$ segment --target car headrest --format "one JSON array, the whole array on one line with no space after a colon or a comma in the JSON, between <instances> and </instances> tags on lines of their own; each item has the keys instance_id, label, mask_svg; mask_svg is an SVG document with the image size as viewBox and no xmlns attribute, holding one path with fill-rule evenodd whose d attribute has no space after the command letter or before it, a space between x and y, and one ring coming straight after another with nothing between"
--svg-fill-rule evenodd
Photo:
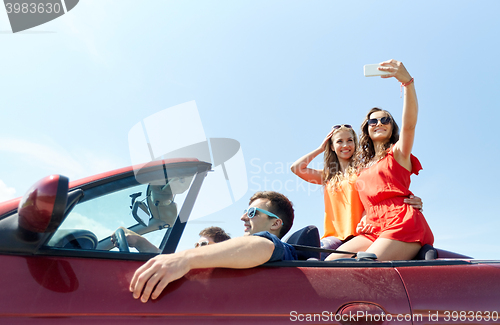
<instances>
[{"instance_id":1,"label":"car headrest","mask_svg":"<svg viewBox=\"0 0 500 325\"><path fill-rule=\"evenodd\" d=\"M147 199L149 208L151 212L153 218L164 221L172 227L177 217L177 206L174 201L174 197L171 190L169 185L149 185L147 191Z\"/></svg>"},{"instance_id":2,"label":"car headrest","mask_svg":"<svg viewBox=\"0 0 500 325\"><path fill-rule=\"evenodd\" d=\"M437 258L437 252L435 248L432 245L426 244L424 245L423 245L415 257L414 260L433 260Z\"/></svg>"},{"instance_id":3,"label":"car headrest","mask_svg":"<svg viewBox=\"0 0 500 325\"><path fill-rule=\"evenodd\" d=\"M313 247L321 247L320 240L319 232L316 226L311 225L303 228L297 231L290 236L285 242L289 244L296 245L308 246ZM319 259L320 257L320 252L305 251L297 250L298 260L306 260L310 258L314 258Z\"/></svg>"}]
</instances>

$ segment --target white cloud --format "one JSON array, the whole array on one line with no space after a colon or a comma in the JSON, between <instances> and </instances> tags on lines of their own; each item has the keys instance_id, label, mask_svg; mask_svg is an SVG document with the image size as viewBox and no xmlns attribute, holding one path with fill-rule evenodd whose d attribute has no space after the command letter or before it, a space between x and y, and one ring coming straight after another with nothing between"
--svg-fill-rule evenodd
<instances>
[{"instance_id":1,"label":"white cloud","mask_svg":"<svg viewBox=\"0 0 500 325\"><path fill-rule=\"evenodd\" d=\"M0 150L23 155L27 155L36 161L50 167L64 170L68 174L82 174L83 170L82 166L67 153L60 149L58 150L52 147L45 145L20 139L6 138L0 138Z\"/></svg>"},{"instance_id":2,"label":"white cloud","mask_svg":"<svg viewBox=\"0 0 500 325\"><path fill-rule=\"evenodd\" d=\"M59 229L84 229L92 231L96 235L99 240L111 235L115 231L108 228L102 224L95 220L75 212L72 212L66 219Z\"/></svg>"},{"instance_id":3,"label":"white cloud","mask_svg":"<svg viewBox=\"0 0 500 325\"><path fill-rule=\"evenodd\" d=\"M14 188L10 187L8 187L1 179L0 181L0 202L1 202L15 198L15 195L16 191Z\"/></svg>"},{"instance_id":4,"label":"white cloud","mask_svg":"<svg viewBox=\"0 0 500 325\"><path fill-rule=\"evenodd\" d=\"M92 175L103 172L123 167L130 162L126 161L122 161L113 157L107 156L91 151L87 149L79 149L77 150L73 150L71 154L79 163L81 167L84 171L85 175L81 175L83 176Z\"/></svg>"},{"instance_id":5,"label":"white cloud","mask_svg":"<svg viewBox=\"0 0 500 325\"><path fill-rule=\"evenodd\" d=\"M76 179L119 168L124 166L124 162L105 155L93 152L87 149L82 149L74 148L69 152L55 143L45 139L50 145L38 143L20 139L0 137L0 151L4 151L27 158L30 163L36 162L37 168L48 170L49 173L56 173L64 175L72 179Z\"/></svg>"}]
</instances>

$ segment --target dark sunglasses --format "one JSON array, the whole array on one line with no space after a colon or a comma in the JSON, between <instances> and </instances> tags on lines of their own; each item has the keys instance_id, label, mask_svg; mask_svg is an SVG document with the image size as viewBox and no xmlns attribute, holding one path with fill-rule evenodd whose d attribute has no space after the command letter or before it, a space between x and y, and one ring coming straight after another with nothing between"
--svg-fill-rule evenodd
<instances>
[{"instance_id":1,"label":"dark sunglasses","mask_svg":"<svg viewBox=\"0 0 500 325\"><path fill-rule=\"evenodd\" d=\"M342 126L347 128L352 129L352 126L348 124L344 124L340 125L335 125L331 128L335 130L341 128Z\"/></svg>"},{"instance_id":2,"label":"dark sunglasses","mask_svg":"<svg viewBox=\"0 0 500 325\"><path fill-rule=\"evenodd\" d=\"M380 122L381 124L386 125L390 123L391 122L391 118L387 116L386 117L378 118L376 118L368 119L368 124L369 126L373 126L377 125L380 120Z\"/></svg>"},{"instance_id":3,"label":"dark sunglasses","mask_svg":"<svg viewBox=\"0 0 500 325\"><path fill-rule=\"evenodd\" d=\"M196 248L209 245L209 242L207 241L201 241L203 242L199 242L195 243L195 248Z\"/></svg>"}]
</instances>

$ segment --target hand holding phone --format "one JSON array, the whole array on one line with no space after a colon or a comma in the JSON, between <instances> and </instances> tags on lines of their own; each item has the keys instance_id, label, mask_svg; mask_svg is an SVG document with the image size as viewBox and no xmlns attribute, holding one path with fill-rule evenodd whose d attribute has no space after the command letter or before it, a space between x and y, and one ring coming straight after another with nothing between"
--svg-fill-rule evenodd
<instances>
[{"instance_id":1,"label":"hand holding phone","mask_svg":"<svg viewBox=\"0 0 500 325\"><path fill-rule=\"evenodd\" d=\"M366 77L379 76L391 74L389 73L391 72L378 70L379 64L366 64L368 65L364 65L364 76Z\"/></svg>"}]
</instances>

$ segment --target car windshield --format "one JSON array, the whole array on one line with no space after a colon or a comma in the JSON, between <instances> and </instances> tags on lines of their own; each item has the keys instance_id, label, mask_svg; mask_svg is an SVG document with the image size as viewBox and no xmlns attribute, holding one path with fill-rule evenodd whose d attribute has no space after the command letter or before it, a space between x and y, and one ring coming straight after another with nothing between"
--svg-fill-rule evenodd
<instances>
[{"instance_id":1,"label":"car windshield","mask_svg":"<svg viewBox=\"0 0 500 325\"><path fill-rule=\"evenodd\" d=\"M132 175L102 184L85 188L83 197L68 214L64 221L48 242L47 247L67 249L84 248L102 250L117 250L111 240L111 236L118 228L123 227L145 237L151 243L159 248L165 243L169 234L177 220L189 194L197 172L197 167L183 167L181 168L171 168L142 173L140 178ZM82 247L82 238L90 242L89 246ZM138 252L133 247L130 252ZM188 216L184 216L187 218L179 223L185 223Z\"/></svg>"}]
</instances>

